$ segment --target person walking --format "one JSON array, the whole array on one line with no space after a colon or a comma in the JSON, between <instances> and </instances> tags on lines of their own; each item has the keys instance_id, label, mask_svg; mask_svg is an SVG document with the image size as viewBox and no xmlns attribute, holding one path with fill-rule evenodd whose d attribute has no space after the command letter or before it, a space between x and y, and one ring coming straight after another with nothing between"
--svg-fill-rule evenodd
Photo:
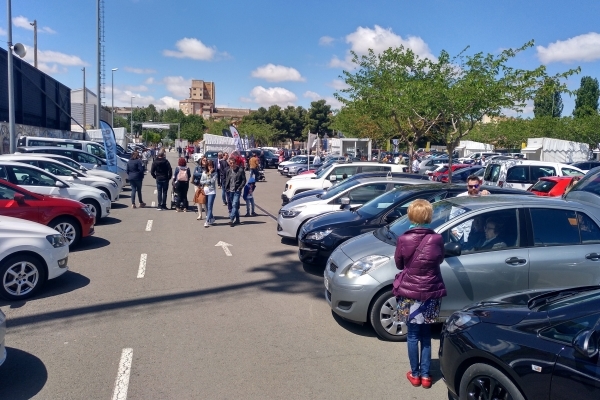
<instances>
[{"instance_id":1,"label":"person walking","mask_svg":"<svg viewBox=\"0 0 600 400\"><path fill-rule=\"evenodd\" d=\"M206 196L206 219L204 227L208 227L209 225L213 225L215 221L213 214L213 209L214 203L216 196L216 189L218 178L218 174L215 168L213 160L207 160L207 170L203 172L200 182L203 188L204 193Z\"/></svg>"},{"instance_id":2,"label":"person walking","mask_svg":"<svg viewBox=\"0 0 600 400\"><path fill-rule=\"evenodd\" d=\"M221 169L221 161L223 158L223 154L222 152L218 152L216 166L215 164L218 180L217 178L218 188L221 188L220 169Z\"/></svg>"},{"instance_id":3,"label":"person walking","mask_svg":"<svg viewBox=\"0 0 600 400\"><path fill-rule=\"evenodd\" d=\"M431 353L431 337L430 324L436 322L440 312L441 298L447 294L441 273L440 266L444 258L444 241L441 235L437 233L429 227L432 219L433 209L429 202L421 198L412 202L407 210L408 218L411 223L410 228L402 235L398 237L395 253L395 260L396 266L401 272L397 274L393 284L393 293L397 301L399 319L405 322L408 328L407 345L411 370L405 375L412 385L430 389L432 382L430 375ZM419 353L419 341L422 346Z\"/></svg>"},{"instance_id":4,"label":"person walking","mask_svg":"<svg viewBox=\"0 0 600 400\"><path fill-rule=\"evenodd\" d=\"M144 151L142 151L141 158L142 162L144 166L145 172L147 169L148 162L150 157L149 156L150 153L148 149Z\"/></svg>"},{"instance_id":5,"label":"person walking","mask_svg":"<svg viewBox=\"0 0 600 400\"><path fill-rule=\"evenodd\" d=\"M244 187L243 196L242 196L246 203L246 207L247 213L246 211L245 217L256 216L255 209L253 194L256 188L255 178L252 176L248 179L248 183Z\"/></svg>"},{"instance_id":6,"label":"person walking","mask_svg":"<svg viewBox=\"0 0 600 400\"><path fill-rule=\"evenodd\" d=\"M141 191L142 187L142 183L145 169L141 159L138 151L134 151L131 157L126 166L126 171L128 175L128 179L130 183L131 189L131 196L132 208L137 208L135 202L136 192L138 196L140 207L146 206L142 199L142 195Z\"/></svg>"},{"instance_id":7,"label":"person walking","mask_svg":"<svg viewBox=\"0 0 600 400\"><path fill-rule=\"evenodd\" d=\"M263 149L262 151L261 149L260 158L260 162L261 170L264 170L266 167L266 156Z\"/></svg>"},{"instance_id":8,"label":"person walking","mask_svg":"<svg viewBox=\"0 0 600 400\"><path fill-rule=\"evenodd\" d=\"M251 179L254 175L255 181L259 181L259 173L260 161L256 153L252 153L252 155L249 161L250 175Z\"/></svg>"},{"instance_id":9,"label":"person walking","mask_svg":"<svg viewBox=\"0 0 600 400\"><path fill-rule=\"evenodd\" d=\"M239 208L240 206L240 199L243 189L246 184L246 177L244 169L243 169L241 160L237 157L230 157L228 161L229 165L229 169L226 176L226 183L225 185L228 197L228 204L230 208L230 213L229 215L230 223L231 228L236 224L240 224Z\"/></svg>"},{"instance_id":10,"label":"person walking","mask_svg":"<svg viewBox=\"0 0 600 400\"><path fill-rule=\"evenodd\" d=\"M166 205L168 189L168 184L172 177L172 168L169 162L166 158L166 154L163 148L158 152L156 160L153 162L150 173L156 181L157 193L157 210L161 211L167 209Z\"/></svg>"},{"instance_id":11,"label":"person walking","mask_svg":"<svg viewBox=\"0 0 600 400\"><path fill-rule=\"evenodd\" d=\"M175 169L173 176L173 185L178 197L178 202L176 205L176 212L187 212L189 206L187 196L188 191L189 187L189 181L191 177L191 173L189 169L186 165L187 164L185 158L179 158L178 165Z\"/></svg>"},{"instance_id":12,"label":"person walking","mask_svg":"<svg viewBox=\"0 0 600 400\"><path fill-rule=\"evenodd\" d=\"M219 162L220 165L219 170L219 179L221 187L221 193L223 205L226 206L228 205L228 201L226 189L226 180L227 172L229 169L229 164L228 162L229 156L227 152L225 152L222 159Z\"/></svg>"},{"instance_id":13,"label":"person walking","mask_svg":"<svg viewBox=\"0 0 600 400\"><path fill-rule=\"evenodd\" d=\"M197 165L193 173L193 177L192 182L195 187L194 203L197 205L198 213L197 220L201 220L204 207L206 201L206 197L203 191L203 185L201 181L202 176L204 172L208 170L208 162L206 158L202 158L197 161Z\"/></svg>"},{"instance_id":14,"label":"person walking","mask_svg":"<svg viewBox=\"0 0 600 400\"><path fill-rule=\"evenodd\" d=\"M420 163L417 156L415 155L414 154L411 167L412 173L418 174L420 170Z\"/></svg>"},{"instance_id":15,"label":"person walking","mask_svg":"<svg viewBox=\"0 0 600 400\"><path fill-rule=\"evenodd\" d=\"M181 157L182 155L182 147L180 146L177 147L178 157Z\"/></svg>"}]
</instances>

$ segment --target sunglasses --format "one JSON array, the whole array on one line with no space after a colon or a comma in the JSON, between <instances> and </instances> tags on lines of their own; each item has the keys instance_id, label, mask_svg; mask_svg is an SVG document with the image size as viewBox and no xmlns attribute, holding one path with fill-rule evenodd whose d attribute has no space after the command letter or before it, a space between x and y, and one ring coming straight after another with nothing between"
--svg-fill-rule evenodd
<instances>
[{"instance_id":1,"label":"sunglasses","mask_svg":"<svg viewBox=\"0 0 600 400\"><path fill-rule=\"evenodd\" d=\"M467 185L469 189L477 189L481 186L478 184L474 185Z\"/></svg>"}]
</instances>

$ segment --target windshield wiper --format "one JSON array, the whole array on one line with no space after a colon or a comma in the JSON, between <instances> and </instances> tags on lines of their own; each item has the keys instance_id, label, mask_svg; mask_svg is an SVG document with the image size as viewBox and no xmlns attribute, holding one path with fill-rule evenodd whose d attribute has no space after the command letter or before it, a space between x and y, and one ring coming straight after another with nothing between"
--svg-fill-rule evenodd
<instances>
[{"instance_id":1,"label":"windshield wiper","mask_svg":"<svg viewBox=\"0 0 600 400\"><path fill-rule=\"evenodd\" d=\"M594 290L598 290L600 286L587 286L585 287L574 288L556 291L552 291L548 293L537 296L532 299L528 301L528 308L531 309L538 308L544 305L576 295L586 291Z\"/></svg>"}]
</instances>

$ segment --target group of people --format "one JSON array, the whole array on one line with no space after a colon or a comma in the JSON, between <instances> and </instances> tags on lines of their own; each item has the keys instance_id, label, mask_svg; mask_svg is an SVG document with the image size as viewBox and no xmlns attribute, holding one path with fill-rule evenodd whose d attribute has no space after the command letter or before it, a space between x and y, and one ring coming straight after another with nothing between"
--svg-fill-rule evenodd
<instances>
[{"instance_id":1,"label":"group of people","mask_svg":"<svg viewBox=\"0 0 600 400\"><path fill-rule=\"evenodd\" d=\"M177 212L185 212L189 211L188 193L191 182L195 189L193 201L198 207L198 220L203 219L203 213L206 212L206 220L204 226L208 227L215 224L215 219L213 213L215 200L218 188L221 188L222 204L228 207L229 226L240 224L240 199L244 199L246 203L246 217L255 215L254 194L258 173L258 158L250 162L251 176L247 181L242 159L236 152L230 155L226 153L219 153L217 163L204 157L198 160L197 165L193 171L188 167L185 157L179 157L177 165L173 171L172 166L166 158L165 149L160 149L150 169L151 176L156 180L157 194L157 210L167 210L167 198L169 182L173 188L175 208ZM131 195L132 208L136 208L136 194L141 208L146 206L142 198L141 188L146 169L137 150L132 155L127 165L127 172L132 190Z\"/></svg>"}]
</instances>

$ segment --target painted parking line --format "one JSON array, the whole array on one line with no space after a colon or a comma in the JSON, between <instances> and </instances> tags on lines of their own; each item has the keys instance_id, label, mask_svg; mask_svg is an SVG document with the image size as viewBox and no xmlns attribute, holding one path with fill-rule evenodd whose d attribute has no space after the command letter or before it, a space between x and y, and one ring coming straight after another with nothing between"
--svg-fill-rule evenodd
<instances>
[{"instance_id":1,"label":"painted parking line","mask_svg":"<svg viewBox=\"0 0 600 400\"><path fill-rule=\"evenodd\" d=\"M154 192L154 194L157 194L157 189L155 189Z\"/></svg>"},{"instance_id":2,"label":"painted parking line","mask_svg":"<svg viewBox=\"0 0 600 400\"><path fill-rule=\"evenodd\" d=\"M145 231L151 231L153 224L153 220L148 220Z\"/></svg>"},{"instance_id":3,"label":"painted parking line","mask_svg":"<svg viewBox=\"0 0 600 400\"><path fill-rule=\"evenodd\" d=\"M112 400L126 400L130 376L132 362L133 352L132 348L124 348L122 351L121 358L119 364L118 374L116 379L115 384Z\"/></svg>"},{"instance_id":4,"label":"painted parking line","mask_svg":"<svg viewBox=\"0 0 600 400\"><path fill-rule=\"evenodd\" d=\"M255 207L262 211L263 212L268 216L274 220L277 221L277 217L270 213L266 210L259 206L255 204Z\"/></svg>"},{"instance_id":5,"label":"painted parking line","mask_svg":"<svg viewBox=\"0 0 600 400\"><path fill-rule=\"evenodd\" d=\"M157 204L153 201L152 203L151 201L151 207L155 207L156 205Z\"/></svg>"},{"instance_id":6,"label":"painted parking line","mask_svg":"<svg viewBox=\"0 0 600 400\"><path fill-rule=\"evenodd\" d=\"M146 270L147 254L141 254L137 278L144 278Z\"/></svg>"}]
</instances>

